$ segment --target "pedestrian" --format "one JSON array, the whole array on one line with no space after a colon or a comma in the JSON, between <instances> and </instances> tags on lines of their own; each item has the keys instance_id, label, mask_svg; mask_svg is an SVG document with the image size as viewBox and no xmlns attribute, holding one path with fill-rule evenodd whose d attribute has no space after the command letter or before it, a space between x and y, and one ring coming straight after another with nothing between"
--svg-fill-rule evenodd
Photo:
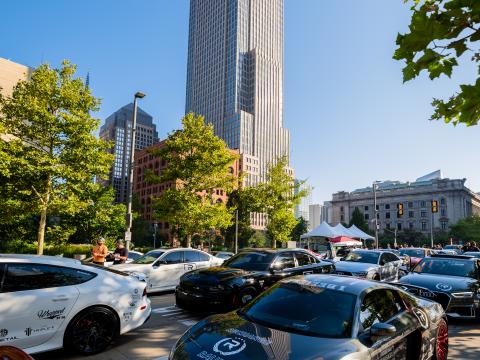
<instances>
[{"instance_id":1,"label":"pedestrian","mask_svg":"<svg viewBox=\"0 0 480 360\"><path fill-rule=\"evenodd\" d=\"M475 252L479 252L480 250L477 246L476 242L472 241L470 244L470 250L468 251Z\"/></svg>"},{"instance_id":2,"label":"pedestrian","mask_svg":"<svg viewBox=\"0 0 480 360\"><path fill-rule=\"evenodd\" d=\"M124 245L122 240L118 239L116 242L116 248L113 254L114 258L113 265L121 264L125 263L128 258L128 250Z\"/></svg>"},{"instance_id":3,"label":"pedestrian","mask_svg":"<svg viewBox=\"0 0 480 360\"><path fill-rule=\"evenodd\" d=\"M109 254L108 249L105 244L105 239L101 236L97 241L97 245L92 247L93 263L98 265L103 266L105 261L106 256Z\"/></svg>"}]
</instances>

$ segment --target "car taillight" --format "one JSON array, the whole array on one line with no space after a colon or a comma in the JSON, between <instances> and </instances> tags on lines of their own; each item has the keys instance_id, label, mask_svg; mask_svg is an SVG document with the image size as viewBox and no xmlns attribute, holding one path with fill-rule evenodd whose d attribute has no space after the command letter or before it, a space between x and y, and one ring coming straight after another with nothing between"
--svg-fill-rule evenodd
<instances>
[{"instance_id":1,"label":"car taillight","mask_svg":"<svg viewBox=\"0 0 480 360\"><path fill-rule=\"evenodd\" d=\"M147 289L145 286L142 296L143 297L147 296Z\"/></svg>"}]
</instances>

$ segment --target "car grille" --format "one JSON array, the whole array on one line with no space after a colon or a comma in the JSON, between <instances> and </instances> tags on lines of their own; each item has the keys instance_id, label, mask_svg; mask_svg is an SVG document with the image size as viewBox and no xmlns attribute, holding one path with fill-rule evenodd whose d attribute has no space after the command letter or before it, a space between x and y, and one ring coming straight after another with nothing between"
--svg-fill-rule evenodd
<instances>
[{"instance_id":1,"label":"car grille","mask_svg":"<svg viewBox=\"0 0 480 360\"><path fill-rule=\"evenodd\" d=\"M186 281L180 283L179 288L184 291L188 291L186 292L201 294L208 293L208 288L209 287L196 284L195 282Z\"/></svg>"},{"instance_id":2,"label":"car grille","mask_svg":"<svg viewBox=\"0 0 480 360\"><path fill-rule=\"evenodd\" d=\"M437 302L442 306L444 310L447 310L451 300L451 298L448 294L441 292L434 292L435 296L436 295L434 299L431 299Z\"/></svg>"},{"instance_id":3,"label":"car grille","mask_svg":"<svg viewBox=\"0 0 480 360\"><path fill-rule=\"evenodd\" d=\"M405 290L413 295L430 300L434 301L438 303L442 306L444 310L447 310L451 300L451 298L448 294L441 292L434 292L427 289L421 288L404 286Z\"/></svg>"},{"instance_id":4,"label":"car grille","mask_svg":"<svg viewBox=\"0 0 480 360\"><path fill-rule=\"evenodd\" d=\"M343 275L352 276L352 273L351 272L339 271L335 271L335 274L339 275Z\"/></svg>"}]
</instances>

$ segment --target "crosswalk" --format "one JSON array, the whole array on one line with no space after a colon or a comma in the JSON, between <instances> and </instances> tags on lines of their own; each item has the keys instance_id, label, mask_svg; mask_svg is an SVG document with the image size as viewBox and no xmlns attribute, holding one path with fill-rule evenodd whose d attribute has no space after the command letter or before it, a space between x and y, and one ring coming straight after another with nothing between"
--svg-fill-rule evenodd
<instances>
[{"instance_id":1,"label":"crosswalk","mask_svg":"<svg viewBox=\"0 0 480 360\"><path fill-rule=\"evenodd\" d=\"M200 315L194 314L179 308L174 305L171 306L161 307L152 309L152 313L161 316L165 318L171 319L189 327L195 324L204 317Z\"/></svg>"}]
</instances>

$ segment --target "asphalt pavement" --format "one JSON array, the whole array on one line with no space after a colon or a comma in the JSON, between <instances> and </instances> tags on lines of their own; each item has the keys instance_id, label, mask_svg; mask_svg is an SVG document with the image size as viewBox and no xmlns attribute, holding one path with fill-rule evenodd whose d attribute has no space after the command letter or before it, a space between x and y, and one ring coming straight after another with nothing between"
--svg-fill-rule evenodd
<instances>
[{"instance_id":1,"label":"asphalt pavement","mask_svg":"<svg viewBox=\"0 0 480 360\"><path fill-rule=\"evenodd\" d=\"M173 293L161 293L150 296L153 311L150 319L143 327L119 337L113 345L101 354L89 356L87 360L132 360L136 359L147 360L166 360L170 350L180 336L191 326L202 319L205 315L193 314L174 307L175 302ZM464 360L480 360L480 323L468 321L450 320L449 325L450 344L449 351L449 359ZM72 355L63 350L34 355L35 360L78 360L87 358L76 355Z\"/></svg>"}]
</instances>

